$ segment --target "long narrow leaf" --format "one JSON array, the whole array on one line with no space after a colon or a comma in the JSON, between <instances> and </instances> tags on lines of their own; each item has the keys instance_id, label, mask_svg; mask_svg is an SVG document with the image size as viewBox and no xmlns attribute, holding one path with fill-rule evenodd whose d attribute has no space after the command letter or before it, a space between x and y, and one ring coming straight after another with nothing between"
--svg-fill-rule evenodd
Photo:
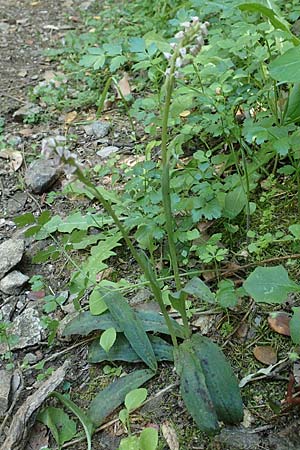
<instances>
[{"instance_id":1,"label":"long narrow leaf","mask_svg":"<svg viewBox=\"0 0 300 450\"><path fill-rule=\"evenodd\" d=\"M87 414L95 426L101 425L106 417L110 415L115 409L123 403L127 394L132 390L138 388L154 376L154 372L148 369L133 372L116 380L98 394L91 403Z\"/></svg>"},{"instance_id":2,"label":"long narrow leaf","mask_svg":"<svg viewBox=\"0 0 300 450\"><path fill-rule=\"evenodd\" d=\"M66 407L78 418L82 425L85 432L87 441L87 446L88 444L87 450L91 450L92 449L91 442L92 435L94 430L94 426L90 418L72 401L61 394L57 392L54 392L50 395L56 398Z\"/></svg>"},{"instance_id":3,"label":"long narrow leaf","mask_svg":"<svg viewBox=\"0 0 300 450\"><path fill-rule=\"evenodd\" d=\"M123 331L131 346L141 359L147 364L149 368L156 372L157 369L157 362L151 343L147 334L144 329L142 322L138 316L128 304L124 297L119 292L108 290L106 290L103 298L112 316L115 321Z\"/></svg>"}]
</instances>

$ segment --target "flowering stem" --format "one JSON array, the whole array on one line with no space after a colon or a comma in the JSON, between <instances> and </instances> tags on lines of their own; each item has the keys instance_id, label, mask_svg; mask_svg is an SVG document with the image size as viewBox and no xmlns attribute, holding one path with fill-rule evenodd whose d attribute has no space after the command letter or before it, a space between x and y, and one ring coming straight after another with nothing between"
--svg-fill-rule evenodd
<instances>
[{"instance_id":1,"label":"flowering stem","mask_svg":"<svg viewBox=\"0 0 300 450\"><path fill-rule=\"evenodd\" d=\"M174 347L178 346L176 335L172 323L165 306L158 281L154 271L151 267L150 262L144 254L138 252L134 246L125 228L114 211L111 205L101 194L89 179L85 177L81 170L77 168L76 173L77 177L100 202L106 211L110 216L120 231L132 255L138 264L148 280L152 291L155 298L158 303L168 328Z\"/></svg>"},{"instance_id":2,"label":"flowering stem","mask_svg":"<svg viewBox=\"0 0 300 450\"><path fill-rule=\"evenodd\" d=\"M174 275L175 283L177 291L180 291L182 287L180 277L175 243L174 240L174 222L172 213L170 193L170 153L167 148L168 128L168 122L171 100L174 84L175 59L173 58L170 69L170 73L166 79L166 95L162 123L162 141L161 145L162 163L162 177L161 181L162 195L162 199L165 216L169 250L171 263ZM185 308L181 309L183 323L187 336L191 335Z\"/></svg>"}]
</instances>

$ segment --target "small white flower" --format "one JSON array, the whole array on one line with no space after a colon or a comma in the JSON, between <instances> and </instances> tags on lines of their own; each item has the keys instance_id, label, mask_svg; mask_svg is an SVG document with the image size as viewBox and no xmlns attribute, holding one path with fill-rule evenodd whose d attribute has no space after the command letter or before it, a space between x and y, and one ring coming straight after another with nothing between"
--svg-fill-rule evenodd
<instances>
[{"instance_id":1,"label":"small white flower","mask_svg":"<svg viewBox=\"0 0 300 450\"><path fill-rule=\"evenodd\" d=\"M209 22L204 22L206 23L202 23L200 26L200 29L203 36L206 37L208 33L208 31L207 27L209 26Z\"/></svg>"},{"instance_id":2,"label":"small white flower","mask_svg":"<svg viewBox=\"0 0 300 450\"><path fill-rule=\"evenodd\" d=\"M165 76L169 76L171 72L171 69L169 68L168 67L165 71Z\"/></svg>"},{"instance_id":3,"label":"small white flower","mask_svg":"<svg viewBox=\"0 0 300 450\"><path fill-rule=\"evenodd\" d=\"M185 57L187 53L187 51L185 47L184 47L180 49L179 52L182 57Z\"/></svg>"},{"instance_id":4,"label":"small white flower","mask_svg":"<svg viewBox=\"0 0 300 450\"><path fill-rule=\"evenodd\" d=\"M191 18L193 25L195 25L199 23L199 17L198 16L194 16Z\"/></svg>"},{"instance_id":5,"label":"small white flower","mask_svg":"<svg viewBox=\"0 0 300 450\"><path fill-rule=\"evenodd\" d=\"M170 60L172 57L171 53L167 52L163 52L164 55L167 60Z\"/></svg>"},{"instance_id":6,"label":"small white flower","mask_svg":"<svg viewBox=\"0 0 300 450\"><path fill-rule=\"evenodd\" d=\"M177 57L175 62L175 66L178 68L182 67L183 61L181 57Z\"/></svg>"},{"instance_id":7,"label":"small white flower","mask_svg":"<svg viewBox=\"0 0 300 450\"><path fill-rule=\"evenodd\" d=\"M184 22L179 25L185 28L185 29L189 29L192 25L192 23L190 22Z\"/></svg>"},{"instance_id":8,"label":"small white flower","mask_svg":"<svg viewBox=\"0 0 300 450\"><path fill-rule=\"evenodd\" d=\"M200 35L196 37L196 43L200 46L202 47L204 44L204 40L202 35Z\"/></svg>"},{"instance_id":9,"label":"small white flower","mask_svg":"<svg viewBox=\"0 0 300 450\"><path fill-rule=\"evenodd\" d=\"M177 39L181 39L184 38L185 34L182 30L180 31L179 32L175 34L175 38Z\"/></svg>"},{"instance_id":10,"label":"small white flower","mask_svg":"<svg viewBox=\"0 0 300 450\"><path fill-rule=\"evenodd\" d=\"M170 46L174 51L176 49L177 45L177 43L173 42L171 44L170 42Z\"/></svg>"},{"instance_id":11,"label":"small white flower","mask_svg":"<svg viewBox=\"0 0 300 450\"><path fill-rule=\"evenodd\" d=\"M201 50L201 46L197 45L193 45L190 49L190 53L191 55L196 56L199 52Z\"/></svg>"}]
</instances>

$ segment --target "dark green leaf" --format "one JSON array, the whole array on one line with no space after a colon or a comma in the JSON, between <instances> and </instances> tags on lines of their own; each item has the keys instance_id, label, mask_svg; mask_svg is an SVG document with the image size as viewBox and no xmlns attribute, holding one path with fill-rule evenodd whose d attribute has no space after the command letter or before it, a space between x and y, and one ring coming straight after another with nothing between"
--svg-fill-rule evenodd
<instances>
[{"instance_id":1,"label":"dark green leaf","mask_svg":"<svg viewBox=\"0 0 300 450\"><path fill-rule=\"evenodd\" d=\"M141 386L154 376L154 372L148 369L136 371L118 379L112 383L106 388L99 393L91 403L88 413L88 415L94 424L98 427L104 420L108 416L119 406L123 403L127 394L132 390Z\"/></svg>"},{"instance_id":2,"label":"dark green leaf","mask_svg":"<svg viewBox=\"0 0 300 450\"><path fill-rule=\"evenodd\" d=\"M278 81L288 83L298 83L300 78L300 45L289 49L283 54L279 56L273 61L270 63L269 68L270 74L272 78Z\"/></svg>"},{"instance_id":3,"label":"dark green leaf","mask_svg":"<svg viewBox=\"0 0 300 450\"><path fill-rule=\"evenodd\" d=\"M157 364L154 352L150 341L146 332L145 332L143 324L139 317L129 305L123 296L119 292L106 290L103 294L103 298L113 318L124 333L130 344L135 351L148 367L155 371L157 370Z\"/></svg>"},{"instance_id":4,"label":"dark green leaf","mask_svg":"<svg viewBox=\"0 0 300 450\"><path fill-rule=\"evenodd\" d=\"M47 426L51 431L59 447L66 442L70 440L75 436L76 432L76 424L74 420L70 419L68 415L62 409L53 407L47 407L38 415L38 420Z\"/></svg>"},{"instance_id":5,"label":"dark green leaf","mask_svg":"<svg viewBox=\"0 0 300 450\"><path fill-rule=\"evenodd\" d=\"M189 281L183 289L184 292L197 298L205 302L211 303L215 303L215 296L211 291L207 285L200 279L196 277L195 277Z\"/></svg>"},{"instance_id":6,"label":"dark green leaf","mask_svg":"<svg viewBox=\"0 0 300 450\"><path fill-rule=\"evenodd\" d=\"M280 265L281 266L269 267L259 267L254 270L246 280L243 285L244 288L249 295L257 302L261 302L275 304L283 303L287 298L288 294L292 292L300 292L300 286L299 286L289 278L288 273L284 267Z\"/></svg>"},{"instance_id":7,"label":"dark green leaf","mask_svg":"<svg viewBox=\"0 0 300 450\"><path fill-rule=\"evenodd\" d=\"M237 217L247 204L247 197L242 187L238 186L232 191L226 194L225 199L225 204L223 213L224 217L231 219Z\"/></svg>"},{"instance_id":8,"label":"dark green leaf","mask_svg":"<svg viewBox=\"0 0 300 450\"><path fill-rule=\"evenodd\" d=\"M68 336L74 334L87 335L93 331L100 330L104 330L113 327L115 328L117 332L123 331L117 323L113 319L109 312L105 312L99 316L94 316L89 312L85 312L78 314L72 321L68 323L64 330L63 335ZM145 331L151 331L164 334L170 334L163 318L159 313L148 311L136 311L136 314L142 322ZM171 319L173 327L177 336L183 338L184 334L183 327L176 322L175 320Z\"/></svg>"},{"instance_id":9,"label":"dark green leaf","mask_svg":"<svg viewBox=\"0 0 300 450\"><path fill-rule=\"evenodd\" d=\"M115 361L138 362L142 360L136 353L130 345L127 339L122 333L118 333L116 341L113 347L107 353L103 350L99 344L98 338L90 345L89 350L88 359L90 363L97 363L105 361ZM159 337L150 335L149 338L153 348L157 361L173 361L173 347L165 341Z\"/></svg>"}]
</instances>

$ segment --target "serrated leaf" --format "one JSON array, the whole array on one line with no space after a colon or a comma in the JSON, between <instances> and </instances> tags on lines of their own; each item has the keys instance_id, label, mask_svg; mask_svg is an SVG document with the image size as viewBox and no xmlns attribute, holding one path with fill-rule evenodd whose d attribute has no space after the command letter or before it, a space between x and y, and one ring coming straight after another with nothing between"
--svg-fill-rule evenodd
<instances>
[{"instance_id":1,"label":"serrated leaf","mask_svg":"<svg viewBox=\"0 0 300 450\"><path fill-rule=\"evenodd\" d=\"M290 321L290 333L292 340L294 344L299 345L300 343L300 307L294 307L292 308L293 312L293 315Z\"/></svg>"},{"instance_id":2,"label":"serrated leaf","mask_svg":"<svg viewBox=\"0 0 300 450\"><path fill-rule=\"evenodd\" d=\"M117 336L115 328L111 327L103 332L100 338L100 345L107 354L111 348L114 344Z\"/></svg>"},{"instance_id":3,"label":"serrated leaf","mask_svg":"<svg viewBox=\"0 0 300 450\"><path fill-rule=\"evenodd\" d=\"M71 440L75 436L76 432L76 424L74 420L70 419L68 415L62 409L53 407L48 407L40 413L38 417L38 420L48 427L51 431L53 436L60 448L65 442Z\"/></svg>"},{"instance_id":4,"label":"serrated leaf","mask_svg":"<svg viewBox=\"0 0 300 450\"><path fill-rule=\"evenodd\" d=\"M99 426L104 420L108 416L119 406L123 403L127 394L132 390L141 386L154 376L154 372L148 369L133 372L116 380L98 394L91 403L88 411L88 415L96 427Z\"/></svg>"},{"instance_id":5,"label":"serrated leaf","mask_svg":"<svg viewBox=\"0 0 300 450\"><path fill-rule=\"evenodd\" d=\"M94 430L94 426L92 422L88 416L72 401L58 392L54 392L50 395L56 398L66 407L78 418L81 423L86 435L87 443L88 447L87 450L91 450L92 449L91 442L92 435Z\"/></svg>"},{"instance_id":6,"label":"serrated leaf","mask_svg":"<svg viewBox=\"0 0 300 450\"><path fill-rule=\"evenodd\" d=\"M96 287L92 292L90 295L89 300L89 309L91 314L94 315L99 315L106 311L107 310L107 306L104 301L102 296L99 291L99 287Z\"/></svg>"},{"instance_id":7,"label":"serrated leaf","mask_svg":"<svg viewBox=\"0 0 300 450\"><path fill-rule=\"evenodd\" d=\"M215 303L215 296L211 291L207 285L200 279L198 277L194 277L194 278L190 280L182 290L186 293L195 297L205 302L211 303Z\"/></svg>"},{"instance_id":8,"label":"serrated leaf","mask_svg":"<svg viewBox=\"0 0 300 450\"><path fill-rule=\"evenodd\" d=\"M114 326L117 332L123 331L118 323L114 320L109 312L105 312L99 316L94 316L87 312L79 313L73 320L68 323L63 332L63 336L68 336L73 334L86 335L96 330L104 330ZM151 311L136 311L136 314L142 322L145 331L151 331L164 334L169 334L169 331L162 316L158 313ZM182 326L177 323L174 319L170 319L177 337L184 338L184 331Z\"/></svg>"},{"instance_id":9,"label":"serrated leaf","mask_svg":"<svg viewBox=\"0 0 300 450\"><path fill-rule=\"evenodd\" d=\"M129 413L136 409L140 407L145 400L147 396L147 389L143 388L138 388L131 391L126 395L125 400L125 406Z\"/></svg>"},{"instance_id":10,"label":"serrated leaf","mask_svg":"<svg viewBox=\"0 0 300 450\"><path fill-rule=\"evenodd\" d=\"M99 345L98 338L89 346L88 361L91 363L97 363L105 361L115 361L138 362L142 360L133 349L126 338L123 333L118 333L116 340L113 347L112 347L107 354ZM155 354L157 361L173 361L173 347L168 343L162 339L157 336L150 335L149 338Z\"/></svg>"},{"instance_id":11,"label":"serrated leaf","mask_svg":"<svg viewBox=\"0 0 300 450\"><path fill-rule=\"evenodd\" d=\"M143 324L139 317L129 305L123 296L118 291L108 291L106 290L103 296L105 302L115 322L117 322L124 333L130 344L135 351L140 357L152 370L157 371L157 363L152 346L147 334L144 329Z\"/></svg>"},{"instance_id":12,"label":"serrated leaf","mask_svg":"<svg viewBox=\"0 0 300 450\"><path fill-rule=\"evenodd\" d=\"M281 266L269 267L258 267L251 273L244 283L243 286L246 291L256 302L260 302L274 304L278 304L282 303L286 300L289 293L294 292L300 292L300 287L288 277L288 273L284 267L280 265Z\"/></svg>"}]
</instances>

